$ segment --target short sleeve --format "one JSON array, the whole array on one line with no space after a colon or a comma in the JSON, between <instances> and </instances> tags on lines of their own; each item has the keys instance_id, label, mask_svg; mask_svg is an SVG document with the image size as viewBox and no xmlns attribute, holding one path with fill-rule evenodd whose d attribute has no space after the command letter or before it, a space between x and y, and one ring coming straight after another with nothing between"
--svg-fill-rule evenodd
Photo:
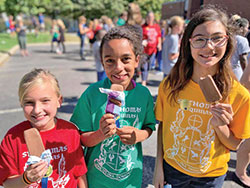
<instances>
[{"instance_id":1,"label":"short sleeve","mask_svg":"<svg viewBox=\"0 0 250 188\"><path fill-rule=\"evenodd\" d=\"M240 55L245 54L250 52L249 44L247 38L243 37L238 41L236 42L238 42L237 45L238 54Z\"/></svg>"},{"instance_id":2,"label":"short sleeve","mask_svg":"<svg viewBox=\"0 0 250 188\"><path fill-rule=\"evenodd\" d=\"M154 131L155 130L155 126L156 122L154 112L154 104L153 99L150 93L149 92L149 97L147 107L145 119L143 124L142 129L149 128Z\"/></svg>"},{"instance_id":3,"label":"short sleeve","mask_svg":"<svg viewBox=\"0 0 250 188\"><path fill-rule=\"evenodd\" d=\"M178 38L176 36L172 35L170 35L169 42L168 46L169 44L169 54L173 54L178 53L179 49L178 48Z\"/></svg>"},{"instance_id":4,"label":"short sleeve","mask_svg":"<svg viewBox=\"0 0 250 188\"><path fill-rule=\"evenodd\" d=\"M158 37L162 37L161 30L160 26L157 24L157 29Z\"/></svg>"},{"instance_id":5,"label":"short sleeve","mask_svg":"<svg viewBox=\"0 0 250 188\"><path fill-rule=\"evenodd\" d=\"M239 107L234 115L232 123L230 125L230 130L233 132L234 136L240 139L245 139L250 138L250 101L249 97L246 99L238 99Z\"/></svg>"},{"instance_id":6,"label":"short sleeve","mask_svg":"<svg viewBox=\"0 0 250 188\"><path fill-rule=\"evenodd\" d=\"M162 118L163 110L163 84L164 80L163 80L160 85L158 90L158 94L156 102L155 111L155 116L158 121L163 121L163 116Z\"/></svg>"},{"instance_id":7,"label":"short sleeve","mask_svg":"<svg viewBox=\"0 0 250 188\"><path fill-rule=\"evenodd\" d=\"M90 105L87 95L88 97L87 91L85 91L82 95L78 101L78 102L75 108L71 118L70 121L74 123L80 130L86 132L93 131L93 127L91 119L91 112Z\"/></svg>"},{"instance_id":8,"label":"short sleeve","mask_svg":"<svg viewBox=\"0 0 250 188\"><path fill-rule=\"evenodd\" d=\"M83 148L81 147L80 140L80 136L77 132L77 130L75 134L76 140L75 138L77 149L75 151L75 155L74 159L75 157L74 171L74 175L75 177L79 177L87 173L87 168L85 162L83 151Z\"/></svg>"},{"instance_id":9,"label":"short sleeve","mask_svg":"<svg viewBox=\"0 0 250 188\"><path fill-rule=\"evenodd\" d=\"M0 146L0 185L2 185L5 180L9 177L11 176L18 175L19 173L17 167L17 163L16 165L15 159L10 142L8 134L5 136Z\"/></svg>"}]
</instances>

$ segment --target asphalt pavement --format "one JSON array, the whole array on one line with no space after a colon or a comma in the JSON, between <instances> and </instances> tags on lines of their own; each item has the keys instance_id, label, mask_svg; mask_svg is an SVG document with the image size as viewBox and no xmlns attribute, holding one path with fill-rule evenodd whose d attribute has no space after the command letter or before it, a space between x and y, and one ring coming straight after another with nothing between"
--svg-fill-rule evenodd
<instances>
[{"instance_id":1,"label":"asphalt pavement","mask_svg":"<svg viewBox=\"0 0 250 188\"><path fill-rule=\"evenodd\" d=\"M0 98L0 139L2 140L5 134L9 128L24 120L24 117L18 101L17 91L19 82L22 76L34 68L43 68L48 69L58 78L62 93L64 97L64 101L62 106L58 112L58 116L68 121L78 100L84 90L92 83L96 82L96 75L94 63L94 60L89 49L86 50L86 61L81 61L78 54L79 48L78 44L66 44L66 54L62 54L50 53L50 44L41 44L28 46L28 49L31 55L28 57L22 57L18 49L8 60L3 63L0 62L0 89L1 93ZM143 176L143 184L141 188L152 187L152 181L154 165L156 153L156 130L149 139L143 142L144 163ZM152 71L149 74L149 78L148 87L153 97L156 99L158 87L162 79L163 75ZM231 159L229 163L229 168L228 175L224 183L223 188L239 188L240 186L230 180L233 172L234 172L236 161L235 152L231 152ZM137 82L141 82L140 78Z\"/></svg>"}]
</instances>

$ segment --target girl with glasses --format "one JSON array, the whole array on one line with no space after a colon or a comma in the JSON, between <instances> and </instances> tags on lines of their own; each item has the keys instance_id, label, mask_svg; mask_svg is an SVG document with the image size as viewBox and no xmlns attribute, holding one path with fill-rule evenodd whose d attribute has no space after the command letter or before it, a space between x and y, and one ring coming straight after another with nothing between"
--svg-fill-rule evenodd
<instances>
[{"instance_id":1,"label":"girl with glasses","mask_svg":"<svg viewBox=\"0 0 250 188\"><path fill-rule=\"evenodd\" d=\"M164 79L160 85L155 110L156 118L159 122L157 152L157 157L155 167L154 182L155 188L163 187L164 184L171 184L173 188L192 187L222 187L223 183L228 167L227 163L230 159L230 150L237 150L243 139L250 138L250 97L249 93L236 79L231 70L230 63L230 59L233 52L233 39L228 26L228 17L224 12L212 6L207 6L195 14L189 23L186 28L181 42L179 58L168 76ZM222 99L214 104L207 102L198 84L199 80L209 75L212 76L218 88L222 95Z\"/></svg>"}]
</instances>

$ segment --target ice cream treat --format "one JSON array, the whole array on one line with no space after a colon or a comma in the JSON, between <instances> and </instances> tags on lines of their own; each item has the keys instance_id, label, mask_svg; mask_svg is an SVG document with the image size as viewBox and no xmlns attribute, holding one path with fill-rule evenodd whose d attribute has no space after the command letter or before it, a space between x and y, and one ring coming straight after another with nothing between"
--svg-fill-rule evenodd
<instances>
[{"instance_id":1,"label":"ice cream treat","mask_svg":"<svg viewBox=\"0 0 250 188\"><path fill-rule=\"evenodd\" d=\"M212 75L208 75L207 77L200 79L199 84L200 87L207 101L207 102L212 103L214 103L221 100L222 98L222 96L213 79L211 76Z\"/></svg>"},{"instance_id":2,"label":"ice cream treat","mask_svg":"<svg viewBox=\"0 0 250 188\"><path fill-rule=\"evenodd\" d=\"M120 107L122 106L122 104L121 100L120 100L115 97L111 95L109 95L108 99L110 103L112 103ZM116 84L112 84L110 89L113 91L118 91L123 92L123 86Z\"/></svg>"},{"instance_id":3,"label":"ice cream treat","mask_svg":"<svg viewBox=\"0 0 250 188\"><path fill-rule=\"evenodd\" d=\"M35 128L31 128L24 131L24 138L28 149L29 155L34 156L40 157L41 155L45 150L41 137L37 129Z\"/></svg>"},{"instance_id":4,"label":"ice cream treat","mask_svg":"<svg viewBox=\"0 0 250 188\"><path fill-rule=\"evenodd\" d=\"M106 113L110 113L115 115L115 118L116 120L119 119L120 112L121 110L121 106L125 104L125 95L123 91L123 86L116 84L112 84L110 89L100 88L99 87L100 92L104 93L108 95L107 103L105 111ZM116 121L116 124L118 128L119 126L119 121Z\"/></svg>"}]
</instances>

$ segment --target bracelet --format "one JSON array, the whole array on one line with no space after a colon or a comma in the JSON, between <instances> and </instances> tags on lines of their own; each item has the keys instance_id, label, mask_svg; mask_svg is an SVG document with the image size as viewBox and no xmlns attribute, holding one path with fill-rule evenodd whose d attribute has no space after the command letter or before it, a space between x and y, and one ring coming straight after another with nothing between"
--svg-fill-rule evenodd
<instances>
[{"instance_id":1,"label":"bracelet","mask_svg":"<svg viewBox=\"0 0 250 188\"><path fill-rule=\"evenodd\" d=\"M23 174L23 178L22 179L25 184L28 185L32 184L33 182L30 181L27 177L26 170Z\"/></svg>"}]
</instances>

